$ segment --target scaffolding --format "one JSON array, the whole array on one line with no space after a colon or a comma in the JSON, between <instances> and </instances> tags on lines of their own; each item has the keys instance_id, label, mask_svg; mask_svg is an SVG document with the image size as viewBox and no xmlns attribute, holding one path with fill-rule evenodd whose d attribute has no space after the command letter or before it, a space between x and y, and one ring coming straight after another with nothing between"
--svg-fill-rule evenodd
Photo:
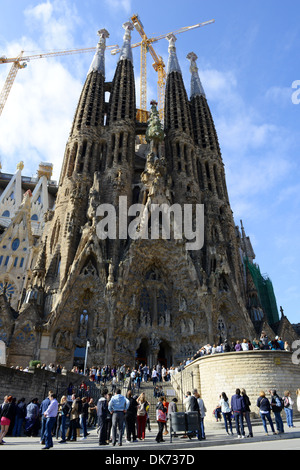
<instances>
[{"instance_id":1,"label":"scaffolding","mask_svg":"<svg viewBox=\"0 0 300 470\"><path fill-rule=\"evenodd\" d=\"M259 298L261 305L267 316L268 322L270 325L274 325L275 323L279 322L279 316L276 299L274 292L273 285L268 275L267 274L261 275L260 269L258 265L249 261L248 258L245 258L245 263L248 268L258 293Z\"/></svg>"}]
</instances>

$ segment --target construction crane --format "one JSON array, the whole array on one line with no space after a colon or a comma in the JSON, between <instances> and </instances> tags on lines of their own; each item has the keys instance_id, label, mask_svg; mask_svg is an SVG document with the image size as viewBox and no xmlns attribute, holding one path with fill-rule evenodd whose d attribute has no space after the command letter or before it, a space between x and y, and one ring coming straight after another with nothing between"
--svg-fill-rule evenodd
<instances>
[{"instance_id":1,"label":"construction crane","mask_svg":"<svg viewBox=\"0 0 300 470\"><path fill-rule=\"evenodd\" d=\"M154 61L153 65L154 69L158 74L157 86L158 88L158 108L161 120L163 122L164 112L165 78L166 79L165 65L162 57L157 55L152 45L153 43L158 41L163 38L167 38L171 34L175 35L214 23L214 19L208 21L185 27L160 35L156 37L148 38L144 30L144 27L137 13L130 18L136 29L142 37L142 41L138 43L132 44L132 49L139 46L141 47L140 62L141 66L140 77L140 110L138 110L137 119L141 122L146 122L148 117L147 106L147 52L149 51ZM120 51L115 49L111 51L111 54L115 54Z\"/></svg>"},{"instance_id":2,"label":"construction crane","mask_svg":"<svg viewBox=\"0 0 300 470\"><path fill-rule=\"evenodd\" d=\"M0 64L12 63L12 66L10 70L0 94L0 115L1 115L10 92L17 74L19 70L27 67L27 63L33 60L38 59L54 57L87 52L92 52L96 50L96 47L90 47L88 48L84 48L69 50L58 51L48 52L31 55L24 56L24 51L22 51L17 57L13 58L0 57ZM119 47L118 45L113 45L105 47L108 49Z\"/></svg>"}]
</instances>

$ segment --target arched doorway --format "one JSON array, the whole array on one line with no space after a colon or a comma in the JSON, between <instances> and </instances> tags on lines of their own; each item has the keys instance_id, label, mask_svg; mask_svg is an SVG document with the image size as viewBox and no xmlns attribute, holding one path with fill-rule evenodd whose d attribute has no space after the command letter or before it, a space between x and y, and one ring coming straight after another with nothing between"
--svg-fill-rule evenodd
<instances>
[{"instance_id":1,"label":"arched doorway","mask_svg":"<svg viewBox=\"0 0 300 470\"><path fill-rule=\"evenodd\" d=\"M135 366L137 367L141 364L145 364L149 365L149 344L147 339L145 337L141 342L139 347L136 351L135 356Z\"/></svg>"},{"instance_id":2,"label":"arched doorway","mask_svg":"<svg viewBox=\"0 0 300 470\"><path fill-rule=\"evenodd\" d=\"M159 350L157 357L157 362L166 367L166 368L171 366L173 362L172 352L172 348L170 346L166 341L163 341L160 343Z\"/></svg>"}]
</instances>

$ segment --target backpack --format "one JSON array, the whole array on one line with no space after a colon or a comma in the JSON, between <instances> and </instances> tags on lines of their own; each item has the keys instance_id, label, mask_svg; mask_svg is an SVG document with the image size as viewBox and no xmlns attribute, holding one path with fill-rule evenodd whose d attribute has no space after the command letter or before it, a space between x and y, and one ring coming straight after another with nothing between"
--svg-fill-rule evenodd
<instances>
[{"instance_id":1,"label":"backpack","mask_svg":"<svg viewBox=\"0 0 300 470\"><path fill-rule=\"evenodd\" d=\"M138 417L139 416L145 416L146 412L146 403L143 403L139 404L137 412Z\"/></svg>"},{"instance_id":2,"label":"backpack","mask_svg":"<svg viewBox=\"0 0 300 470\"><path fill-rule=\"evenodd\" d=\"M283 400L277 396L275 396L275 400L276 406L279 412L280 411L283 409Z\"/></svg>"},{"instance_id":3,"label":"backpack","mask_svg":"<svg viewBox=\"0 0 300 470\"><path fill-rule=\"evenodd\" d=\"M283 402L285 408L289 407L289 403L290 405L288 397L284 397Z\"/></svg>"},{"instance_id":4,"label":"backpack","mask_svg":"<svg viewBox=\"0 0 300 470\"><path fill-rule=\"evenodd\" d=\"M191 397L190 405L191 411L199 411L199 405L197 400L196 397L192 396Z\"/></svg>"}]
</instances>

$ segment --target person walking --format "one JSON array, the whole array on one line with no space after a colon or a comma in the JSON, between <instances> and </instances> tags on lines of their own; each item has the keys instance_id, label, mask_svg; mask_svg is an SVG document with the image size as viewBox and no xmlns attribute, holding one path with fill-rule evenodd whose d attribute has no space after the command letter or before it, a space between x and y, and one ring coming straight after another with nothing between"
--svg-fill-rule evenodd
<instances>
[{"instance_id":1,"label":"person walking","mask_svg":"<svg viewBox=\"0 0 300 470\"><path fill-rule=\"evenodd\" d=\"M250 408L251 404L250 400L247 394L246 395L246 391L243 387L242 391L242 395L244 399L245 407L245 409L244 414L248 429L249 433L250 434L246 437L253 437L252 425L250 417L250 412L251 412Z\"/></svg>"},{"instance_id":2,"label":"person walking","mask_svg":"<svg viewBox=\"0 0 300 470\"><path fill-rule=\"evenodd\" d=\"M245 436L243 420L243 414L245 410L245 404L243 396L242 396L239 388L237 388L235 393L231 398L231 410L232 410L235 421L236 431L239 439L240 438L244 438Z\"/></svg>"},{"instance_id":3,"label":"person walking","mask_svg":"<svg viewBox=\"0 0 300 470\"><path fill-rule=\"evenodd\" d=\"M112 445L115 446L117 439L117 430L118 432L118 445L122 447L122 439L124 427L124 421L125 413L129 406L129 400L121 394L121 389L118 388L115 394L109 402L108 407L109 412L112 414Z\"/></svg>"},{"instance_id":4,"label":"person walking","mask_svg":"<svg viewBox=\"0 0 300 470\"><path fill-rule=\"evenodd\" d=\"M293 406L294 402L291 397L290 393L288 390L284 392L283 402L284 404L284 408L286 415L287 423L288 427L295 427L293 423Z\"/></svg>"},{"instance_id":5,"label":"person walking","mask_svg":"<svg viewBox=\"0 0 300 470\"><path fill-rule=\"evenodd\" d=\"M225 392L222 392L219 403L221 407L222 416L223 416L226 433L229 435L233 435L232 421L231 418L231 408L229 402L229 400ZM229 434L229 430L230 428L230 432Z\"/></svg>"},{"instance_id":6,"label":"person walking","mask_svg":"<svg viewBox=\"0 0 300 470\"><path fill-rule=\"evenodd\" d=\"M10 424L13 417L13 408L12 404L13 400L12 396L5 396L3 405L2 405L0 413L0 421L1 425L0 440L0 445L3 445L4 443L3 439L7 433L9 429Z\"/></svg>"},{"instance_id":7,"label":"person walking","mask_svg":"<svg viewBox=\"0 0 300 470\"><path fill-rule=\"evenodd\" d=\"M278 434L284 433L284 427L283 422L281 416L281 412L283 408L283 401L278 395L275 389L268 392L271 394L271 399L270 403L271 409L274 414L276 427Z\"/></svg>"},{"instance_id":8,"label":"person walking","mask_svg":"<svg viewBox=\"0 0 300 470\"><path fill-rule=\"evenodd\" d=\"M79 426L79 414L81 405L81 401L80 398L73 395L72 398L72 404L70 414L69 432L68 436L68 440L75 441L77 440L77 430Z\"/></svg>"},{"instance_id":9,"label":"person walking","mask_svg":"<svg viewBox=\"0 0 300 470\"><path fill-rule=\"evenodd\" d=\"M259 408L260 414L263 424L263 425L266 435L268 435L267 423L266 421L267 419L269 423L273 434L276 434L274 427L274 425L270 414L271 408L270 403L266 396L264 391L261 391L260 394L259 398L257 400L257 407Z\"/></svg>"},{"instance_id":10,"label":"person walking","mask_svg":"<svg viewBox=\"0 0 300 470\"><path fill-rule=\"evenodd\" d=\"M46 418L45 442L45 447L42 449L49 449L53 447L52 431L57 417L58 411L58 402L54 393L51 393L49 397L50 401L50 403L47 409L44 413L44 415Z\"/></svg>"},{"instance_id":11,"label":"person walking","mask_svg":"<svg viewBox=\"0 0 300 470\"><path fill-rule=\"evenodd\" d=\"M158 402L156 406L156 418L158 426L158 432L155 440L156 440L157 443L165 442L163 438L163 433L164 425L166 421L166 415L167 409L164 407L163 402L164 398L162 396L158 398Z\"/></svg>"}]
</instances>

